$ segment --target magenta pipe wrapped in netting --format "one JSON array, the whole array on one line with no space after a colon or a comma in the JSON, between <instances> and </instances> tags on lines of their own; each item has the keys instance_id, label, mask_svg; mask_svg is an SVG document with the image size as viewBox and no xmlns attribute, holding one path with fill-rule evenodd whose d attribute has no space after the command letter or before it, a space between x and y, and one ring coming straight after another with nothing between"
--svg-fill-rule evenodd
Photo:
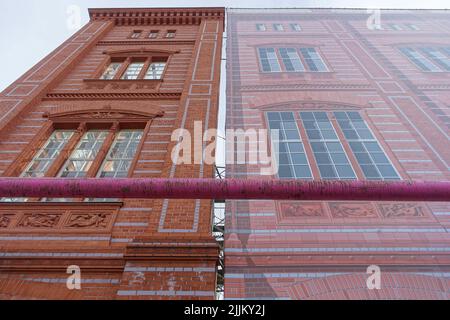
<instances>
[{"instance_id":1,"label":"magenta pipe wrapped in netting","mask_svg":"<svg viewBox=\"0 0 450 320\"><path fill-rule=\"evenodd\" d=\"M0 197L16 198L21 197L82 198L127 198L160 199L168 198L175 199L237 199L310 200L355 200L378 201L450 201L450 182L404 181L393 182L365 181L323 181L226 179L222 180L214 179L89 179L25 178L0 178Z\"/></svg>"}]
</instances>

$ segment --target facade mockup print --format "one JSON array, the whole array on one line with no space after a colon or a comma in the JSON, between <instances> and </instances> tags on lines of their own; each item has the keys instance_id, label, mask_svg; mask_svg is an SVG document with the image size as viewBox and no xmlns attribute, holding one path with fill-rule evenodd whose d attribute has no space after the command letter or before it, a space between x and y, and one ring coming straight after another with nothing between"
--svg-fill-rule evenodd
<instances>
[{"instance_id":1,"label":"facade mockup print","mask_svg":"<svg viewBox=\"0 0 450 320\"><path fill-rule=\"evenodd\" d=\"M448 72L450 21L446 11L428 11L380 10L381 25L369 29L370 13L365 10L293 9L229 9L227 22L227 129L279 129L279 150L278 173L273 176L261 176L259 164L227 164L227 178L253 179L356 180L445 180L449 179L450 150L448 146L450 76ZM238 200L226 202L225 275L225 299L449 299L450 275L448 266L450 254L448 231L450 207L447 203L348 202ZM378 266L381 272L381 290L369 289L366 282L372 271L371 266Z\"/></svg>"}]
</instances>

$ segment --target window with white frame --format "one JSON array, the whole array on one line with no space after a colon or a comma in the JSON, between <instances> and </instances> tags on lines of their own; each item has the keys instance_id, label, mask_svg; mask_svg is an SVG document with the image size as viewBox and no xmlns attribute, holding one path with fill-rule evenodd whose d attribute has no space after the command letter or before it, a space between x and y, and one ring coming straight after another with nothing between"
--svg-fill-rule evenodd
<instances>
[{"instance_id":1,"label":"window with white frame","mask_svg":"<svg viewBox=\"0 0 450 320\"><path fill-rule=\"evenodd\" d=\"M134 30L132 34L131 33L131 38L133 39L137 39L141 37L142 31L143 30Z\"/></svg>"},{"instance_id":2,"label":"window with white frame","mask_svg":"<svg viewBox=\"0 0 450 320\"><path fill-rule=\"evenodd\" d=\"M300 24L295 23L291 23L290 25L292 30L295 31L300 31L302 30Z\"/></svg>"},{"instance_id":3,"label":"window with white frame","mask_svg":"<svg viewBox=\"0 0 450 320\"><path fill-rule=\"evenodd\" d=\"M448 71L450 71L450 55L448 55L447 48L439 49L440 48L430 47L424 47L420 49L424 52L427 57L429 58L443 70Z\"/></svg>"},{"instance_id":4,"label":"window with white frame","mask_svg":"<svg viewBox=\"0 0 450 320\"><path fill-rule=\"evenodd\" d=\"M257 26L256 27L257 31L266 31L266 27L265 24L259 23L255 25Z\"/></svg>"},{"instance_id":5,"label":"window with white frame","mask_svg":"<svg viewBox=\"0 0 450 320\"><path fill-rule=\"evenodd\" d=\"M400 31L404 29L398 24L392 23L391 24L390 22L389 27L393 30Z\"/></svg>"},{"instance_id":6,"label":"window with white frame","mask_svg":"<svg viewBox=\"0 0 450 320\"><path fill-rule=\"evenodd\" d=\"M267 117L270 130L279 130L279 152L278 175L281 178L312 179L312 174L306 155L302 141L300 137L298 127L292 112L268 112Z\"/></svg>"},{"instance_id":7,"label":"window with white frame","mask_svg":"<svg viewBox=\"0 0 450 320\"><path fill-rule=\"evenodd\" d=\"M316 72L320 72L327 71L327 68L322 58L318 52L315 48L300 48L300 52L301 52L310 71Z\"/></svg>"},{"instance_id":8,"label":"window with white frame","mask_svg":"<svg viewBox=\"0 0 450 320\"><path fill-rule=\"evenodd\" d=\"M420 69L423 71L432 72L439 72L442 70L441 69L425 57L418 49L410 47L403 47L399 49L406 57Z\"/></svg>"},{"instance_id":9,"label":"window with white frame","mask_svg":"<svg viewBox=\"0 0 450 320\"><path fill-rule=\"evenodd\" d=\"M273 23L273 27L275 31L284 31L284 29L283 25L279 23L275 23L274 25Z\"/></svg>"},{"instance_id":10,"label":"window with white frame","mask_svg":"<svg viewBox=\"0 0 450 320\"><path fill-rule=\"evenodd\" d=\"M287 72L296 72L305 71L305 69L296 49L294 48L278 48L279 52L285 68Z\"/></svg>"},{"instance_id":11,"label":"window with white frame","mask_svg":"<svg viewBox=\"0 0 450 320\"><path fill-rule=\"evenodd\" d=\"M364 120L358 112L334 112L337 121L348 143L367 180L396 180L400 179L399 175L381 147L377 140L372 133Z\"/></svg>"},{"instance_id":12,"label":"window with white frame","mask_svg":"<svg viewBox=\"0 0 450 320\"><path fill-rule=\"evenodd\" d=\"M280 72L281 70L276 52L274 48L259 48L258 50L260 62L262 69L263 72Z\"/></svg>"},{"instance_id":13,"label":"window with white frame","mask_svg":"<svg viewBox=\"0 0 450 320\"><path fill-rule=\"evenodd\" d=\"M305 129L322 179L356 179L355 173L333 126L326 112L300 112L300 116Z\"/></svg>"},{"instance_id":14,"label":"window with white frame","mask_svg":"<svg viewBox=\"0 0 450 320\"><path fill-rule=\"evenodd\" d=\"M318 51L314 48L293 48L295 47L288 48L282 47L284 48L259 48L258 51L260 62L262 72L328 72L328 69ZM280 65L280 59L283 64L283 69Z\"/></svg>"},{"instance_id":15,"label":"window with white frame","mask_svg":"<svg viewBox=\"0 0 450 320\"><path fill-rule=\"evenodd\" d=\"M409 29L415 31L419 31L420 29L417 25L410 23L406 23L405 26Z\"/></svg>"}]
</instances>

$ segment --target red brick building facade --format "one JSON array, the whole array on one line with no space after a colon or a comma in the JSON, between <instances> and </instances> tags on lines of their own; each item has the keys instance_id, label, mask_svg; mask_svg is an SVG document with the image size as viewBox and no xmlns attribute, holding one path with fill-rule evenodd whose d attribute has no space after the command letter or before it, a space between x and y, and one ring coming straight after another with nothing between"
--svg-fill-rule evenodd
<instances>
[{"instance_id":1,"label":"red brick building facade","mask_svg":"<svg viewBox=\"0 0 450 320\"><path fill-rule=\"evenodd\" d=\"M217 117L224 8L166 9L90 9L90 22L0 94L0 172L3 177L191 177L213 177L213 167L206 165L175 165L171 159L171 151L176 142L171 142L172 131L179 128L192 129L195 121L202 121L205 127L216 128ZM61 201L54 199L4 199L0 205L0 299L213 299L215 294L218 247L211 234L211 202L184 200L68 199ZM66 285L68 266L78 266L81 271L81 290L69 290Z\"/></svg>"},{"instance_id":2,"label":"red brick building facade","mask_svg":"<svg viewBox=\"0 0 450 320\"><path fill-rule=\"evenodd\" d=\"M450 159L449 137L450 95L450 17L447 11L387 11L309 9L287 10L235 10L228 11L227 42L227 129L279 129L281 142L278 177L311 179L426 180L448 180ZM450 294L450 205L446 203L428 203L281 201L227 201L227 214L225 248L225 299L450 299ZM226 177L270 179L274 176L260 176L261 164L228 164ZM381 269L381 289L370 290L366 283L369 276L366 271L373 264Z\"/></svg>"}]
</instances>

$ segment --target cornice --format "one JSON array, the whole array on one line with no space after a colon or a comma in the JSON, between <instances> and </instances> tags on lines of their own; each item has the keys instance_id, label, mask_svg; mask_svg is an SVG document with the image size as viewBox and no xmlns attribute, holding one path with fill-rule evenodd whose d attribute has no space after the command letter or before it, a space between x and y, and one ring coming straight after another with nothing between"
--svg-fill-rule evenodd
<instances>
[{"instance_id":1,"label":"cornice","mask_svg":"<svg viewBox=\"0 0 450 320\"><path fill-rule=\"evenodd\" d=\"M224 21L225 12L225 8L216 7L206 8L202 8L121 8L89 9L89 13L91 21L96 21L113 20L116 25L182 25L186 24L191 25L199 25L203 19L215 20L219 19Z\"/></svg>"},{"instance_id":2,"label":"cornice","mask_svg":"<svg viewBox=\"0 0 450 320\"><path fill-rule=\"evenodd\" d=\"M144 100L149 99L168 100L166 99L174 100L174 99L178 100L181 96L181 92L168 92L162 93L158 92L152 93L133 93L128 93L51 93L46 95L43 99L44 101L53 100L113 100Z\"/></svg>"},{"instance_id":3,"label":"cornice","mask_svg":"<svg viewBox=\"0 0 450 320\"><path fill-rule=\"evenodd\" d=\"M133 45L193 45L195 44L195 40L175 40L172 39L168 40L130 40L108 41L100 41L95 45L100 46L109 46L128 45L126 46Z\"/></svg>"},{"instance_id":4,"label":"cornice","mask_svg":"<svg viewBox=\"0 0 450 320\"><path fill-rule=\"evenodd\" d=\"M241 86L239 91L289 91L296 90L294 91L303 90L356 90L364 90L362 91L375 90L369 85L343 84L322 84L306 83L304 84L291 84L269 85L257 85Z\"/></svg>"}]
</instances>

